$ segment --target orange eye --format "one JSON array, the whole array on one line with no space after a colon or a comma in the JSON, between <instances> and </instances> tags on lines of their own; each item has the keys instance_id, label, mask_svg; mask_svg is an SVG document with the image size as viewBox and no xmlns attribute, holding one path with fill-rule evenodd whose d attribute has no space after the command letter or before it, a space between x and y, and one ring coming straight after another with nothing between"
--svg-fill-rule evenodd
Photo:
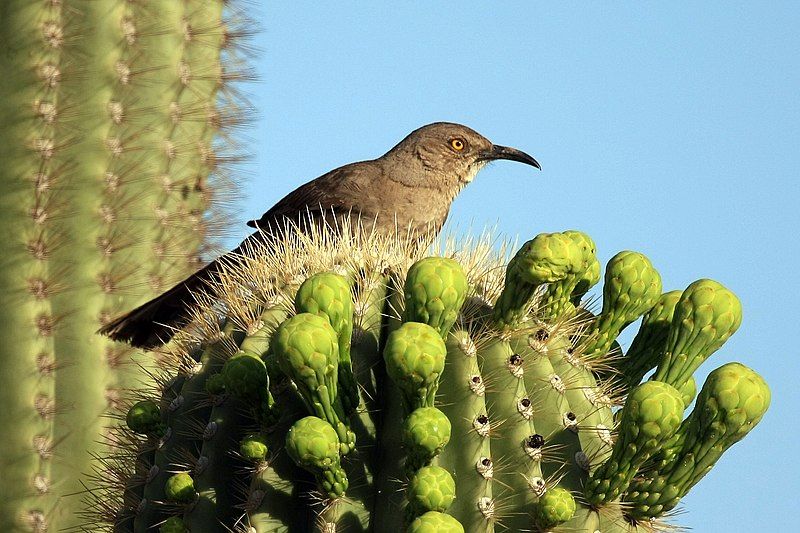
<instances>
[{"instance_id":1,"label":"orange eye","mask_svg":"<svg viewBox=\"0 0 800 533\"><path fill-rule=\"evenodd\" d=\"M454 150L458 151L462 151L465 147L465 142L461 139L457 138L452 140L451 139L450 144Z\"/></svg>"}]
</instances>

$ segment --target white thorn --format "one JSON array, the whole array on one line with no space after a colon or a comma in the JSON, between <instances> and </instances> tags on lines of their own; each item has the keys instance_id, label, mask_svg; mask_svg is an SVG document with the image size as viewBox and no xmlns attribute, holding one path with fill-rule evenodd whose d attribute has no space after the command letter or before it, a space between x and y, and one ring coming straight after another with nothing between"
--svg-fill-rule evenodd
<instances>
[{"instance_id":1,"label":"white thorn","mask_svg":"<svg viewBox=\"0 0 800 533\"><path fill-rule=\"evenodd\" d=\"M115 72L117 76L119 82L123 85L128 85L130 81L131 71L130 67L126 62L122 61L117 61L115 64Z\"/></svg>"},{"instance_id":2,"label":"white thorn","mask_svg":"<svg viewBox=\"0 0 800 533\"><path fill-rule=\"evenodd\" d=\"M132 45L136 42L137 36L137 30L133 18L129 16L124 16L121 21L121 28L123 36L128 44L128 45Z\"/></svg>"},{"instance_id":3,"label":"white thorn","mask_svg":"<svg viewBox=\"0 0 800 533\"><path fill-rule=\"evenodd\" d=\"M64 40L64 35L62 26L57 21L45 21L42 25L42 32L45 42L52 48L56 49L60 48Z\"/></svg>"},{"instance_id":4,"label":"white thorn","mask_svg":"<svg viewBox=\"0 0 800 533\"><path fill-rule=\"evenodd\" d=\"M564 394L566 389L562 379L556 374L551 374L548 378L550 384L553 388L555 390L561 394Z\"/></svg>"},{"instance_id":5,"label":"white thorn","mask_svg":"<svg viewBox=\"0 0 800 533\"><path fill-rule=\"evenodd\" d=\"M491 480L493 477L493 463L491 459L487 457L480 457L476 464L476 468L478 472L484 479Z\"/></svg>"},{"instance_id":6,"label":"white thorn","mask_svg":"<svg viewBox=\"0 0 800 533\"><path fill-rule=\"evenodd\" d=\"M112 100L108 104L108 109L111 120L117 125L121 124L124 119L124 108L122 102Z\"/></svg>"},{"instance_id":7,"label":"white thorn","mask_svg":"<svg viewBox=\"0 0 800 533\"><path fill-rule=\"evenodd\" d=\"M49 63L45 63L38 68L37 73L40 79L50 88L55 88L59 84L61 77L61 71L56 65Z\"/></svg>"}]
</instances>

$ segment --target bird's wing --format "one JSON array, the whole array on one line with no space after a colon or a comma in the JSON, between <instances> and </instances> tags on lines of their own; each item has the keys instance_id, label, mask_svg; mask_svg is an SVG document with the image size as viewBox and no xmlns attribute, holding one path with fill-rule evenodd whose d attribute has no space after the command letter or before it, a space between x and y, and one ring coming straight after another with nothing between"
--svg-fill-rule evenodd
<instances>
[{"instance_id":1,"label":"bird's wing","mask_svg":"<svg viewBox=\"0 0 800 533\"><path fill-rule=\"evenodd\" d=\"M246 222L248 226L256 228L266 228L276 224L281 225L284 219L291 219L297 221L298 216L310 216L321 211L339 213L349 212L358 206L355 201L358 197L357 180L350 179L354 171L365 172L370 162L362 162L346 165L333 170L297 188L284 197L258 219Z\"/></svg>"}]
</instances>

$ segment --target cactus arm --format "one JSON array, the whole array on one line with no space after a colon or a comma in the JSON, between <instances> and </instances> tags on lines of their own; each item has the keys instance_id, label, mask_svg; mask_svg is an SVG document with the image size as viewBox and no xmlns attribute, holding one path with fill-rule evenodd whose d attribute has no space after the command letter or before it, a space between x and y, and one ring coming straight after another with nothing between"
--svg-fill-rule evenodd
<instances>
[{"instance_id":1,"label":"cactus arm","mask_svg":"<svg viewBox=\"0 0 800 533\"><path fill-rule=\"evenodd\" d=\"M94 152L103 145L105 161L93 161L95 154L89 156L87 174L91 182L104 188L91 209L101 211L91 219L100 230L95 247L101 258L100 271L92 274L102 281L99 288L105 298L99 326L123 312L164 291L186 273L186 268L178 268L158 252L163 248L158 238L164 224L159 203L166 196L161 175L168 173L166 145L170 128L169 103L175 98L179 85L178 65L181 53L181 21L186 5L157 0L149 5L128 4L119 18L112 11L107 18L85 22L116 29L117 50L93 50L95 65L100 65L99 78L89 77L95 84L111 83L112 93L102 95L105 121L102 144L95 142ZM123 343L114 343L103 337L97 337L108 343L104 348L108 368L105 387L110 398L122 395L124 390L140 388L147 378L143 369L151 373L155 367L154 354L138 352ZM160 31L154 31L147 26L154 12L158 12ZM87 213L81 213L77 222L85 227ZM185 250L170 250L178 256L185 255ZM112 68L117 75L116 79L108 79ZM142 157L143 150L150 157ZM138 287L133 292L127 287Z\"/></svg>"},{"instance_id":2,"label":"cactus arm","mask_svg":"<svg viewBox=\"0 0 800 533\"><path fill-rule=\"evenodd\" d=\"M482 434L476 430L475 422L482 416L487 416L486 385L478 363L477 348L469 331L456 329L447 339L448 354L437 404L452 424L451 443L443 449L436 462L453 474L458 486L458 494L449 511L469 531L492 532L494 527L494 517L491 512L494 463L488 433Z\"/></svg>"},{"instance_id":3,"label":"cactus arm","mask_svg":"<svg viewBox=\"0 0 800 533\"><path fill-rule=\"evenodd\" d=\"M680 389L702 363L721 346L740 326L742 319L741 304L736 295L717 282L709 279L702 279L691 283L683 293L675 309L666 349L653 378L654 380L667 382Z\"/></svg>"},{"instance_id":4,"label":"cactus arm","mask_svg":"<svg viewBox=\"0 0 800 533\"><path fill-rule=\"evenodd\" d=\"M24 442L8 438L0 456L15 458L13 470L27 479L10 485L16 493L5 500L0 514L16 524L23 515L26 526L52 530L78 529L85 513L109 514L92 500L108 502L113 483L108 477L86 475L100 467L91 458L113 450L102 412L120 407L129 392L147 383L153 360L94 334L97 327L183 276L188 247L196 269L198 248L208 232L206 212L211 198L205 184L214 157L196 157L197 138L202 137L208 145L218 128L216 93L221 84L220 53L224 31L219 21L223 6L221 0L125 2L117 0L0 1L0 65L5 75L0 83L0 120L3 124L0 218L3 228L0 290L10 312L0 336L15 350L13 360L0 353L0 373L23 390L3 389L48 419L24 424L27 429L15 432ZM181 198L201 196L190 215L177 207ZM186 104L181 122L172 103L187 104L187 96L194 102L194 119ZM191 77L181 75L182 62L204 65ZM30 418L9 401L7 412L19 420ZM30 457L18 460L22 442ZM177 162L175 151L186 158ZM175 230L184 219L192 221Z\"/></svg>"},{"instance_id":5,"label":"cactus arm","mask_svg":"<svg viewBox=\"0 0 800 533\"><path fill-rule=\"evenodd\" d=\"M154 176L163 192L157 200L157 211L168 215L157 223L156 250L161 259L152 267L155 278L169 283L173 272L193 272L202 266L201 254L212 245L208 240L219 220L214 204L230 195L230 185L221 173L219 147L213 147L214 138L243 119L236 116L244 110L232 101L223 70L223 61L230 64L235 44L223 17L226 3L222 0L190 0L181 7L174 3L173 9L183 9L183 16L176 28L172 43L181 53L167 69L175 76L169 82L172 99L164 103L168 121L161 138L153 139L158 149L158 173ZM176 258L171 262L164 258Z\"/></svg>"},{"instance_id":6,"label":"cactus arm","mask_svg":"<svg viewBox=\"0 0 800 533\"><path fill-rule=\"evenodd\" d=\"M53 315L62 317L53 338L57 365L55 395L63 409L57 409L54 418L54 442L58 443L59 452L53 456L52 477L62 481L59 491L66 494L84 490L80 483L82 473L90 471L92 454L101 453L103 446L99 441L103 423L101 418L115 392L109 390L109 364L113 358L114 343L95 334L105 315L116 310L109 295L114 291L119 272L112 272L108 255L98 245L106 234L111 218L104 216L106 185L105 173L114 167L114 155L107 141L116 137L118 132L107 111L109 102L120 98L119 78L114 69L117 62L125 59L129 51L121 34L119 22L130 10L125 3L81 2L71 8L80 21L80 39L65 39L62 48L64 64L73 65L72 69L63 72L59 98L70 102L70 109L60 120L58 137L54 140L54 162L66 171L58 177L59 201L69 207L70 214L59 221L59 240L70 245L55 247L49 252L51 264L68 265L69 289L52 296ZM72 506L64 505L56 508L53 518L60 529L77 528L81 521L72 514Z\"/></svg>"}]
</instances>

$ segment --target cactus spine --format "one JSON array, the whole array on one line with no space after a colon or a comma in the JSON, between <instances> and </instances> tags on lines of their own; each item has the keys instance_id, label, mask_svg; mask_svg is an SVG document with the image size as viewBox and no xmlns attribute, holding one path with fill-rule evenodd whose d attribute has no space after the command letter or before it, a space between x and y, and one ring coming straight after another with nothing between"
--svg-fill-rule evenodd
<instances>
[{"instance_id":1,"label":"cactus spine","mask_svg":"<svg viewBox=\"0 0 800 533\"><path fill-rule=\"evenodd\" d=\"M223 0L201 0L130 2L122 0L10 0L0 5L0 39L4 77L0 83L0 112L4 126L0 155L4 162L0 177L0 199L3 263L0 267L0 292L4 298L3 347L0 351L3 406L0 420L18 429L0 445L0 469L7 484L0 506L0 528L4 531L51 531L77 527L86 508L81 502L85 484L95 488L107 482L102 476L87 482L86 475L93 471L92 455L105 454L103 412L123 401L128 389L139 389L148 378L141 367L152 369L155 362L94 334L105 321L159 292L194 268L216 231L212 209L218 199L209 194L209 180L222 178L220 163L226 162L213 140L240 119L225 82L238 75L222 69L222 59L233 52L231 40L239 30L226 24Z\"/></svg>"},{"instance_id":2,"label":"cactus spine","mask_svg":"<svg viewBox=\"0 0 800 533\"><path fill-rule=\"evenodd\" d=\"M244 266L226 273L217 293L239 331L261 331L260 349L242 356L232 344L223 350L210 309L195 311L205 348L219 356L199 373L178 369L185 390L202 374L208 385L221 370L225 388L194 385L178 416L164 407L169 394L130 411L142 420L129 426L141 435L130 442L132 453L162 434L151 464L166 472L188 472L193 479L194 500L157 503L157 516L146 516L150 492L168 497L168 476L145 478L143 500L123 502L124 514L144 528L160 523L193 531L453 531L608 531L629 533L669 528L662 518L711 467L725 449L743 437L760 419L769 404L769 390L756 373L734 362L711 373L692 413L684 419L683 412L696 391L690 373L728 337L739 323L738 299L718 283L705 280L694 283L677 297L662 291L660 276L644 255L632 252L618 253L606 267L603 310L596 316L574 303L599 277L593 241L579 231L540 235L520 248L506 269L481 246L443 249L442 257L419 258L419 245L381 236L332 242L326 233L287 238ZM235 424L217 425L215 437L208 438L209 404L221 405L249 397ZM649 311L633 345L645 361L629 361L613 343L622 328ZM212 501L197 487L210 468L221 473L215 491L232 491ZM339 370L348 361L351 366L359 403L345 410L349 375ZM252 307L273 315L269 327L256 328ZM218 439L221 430L227 434L214 454L206 454L206 441ZM659 367L652 381L639 382L657 358ZM187 360L188 341L174 345L177 357ZM242 353L253 333L235 341ZM349 337L349 358L340 356L343 344ZM260 405L269 405L269 418L260 414ZM160 419L151 408L162 405ZM207 518L196 520L200 507Z\"/></svg>"}]
</instances>

